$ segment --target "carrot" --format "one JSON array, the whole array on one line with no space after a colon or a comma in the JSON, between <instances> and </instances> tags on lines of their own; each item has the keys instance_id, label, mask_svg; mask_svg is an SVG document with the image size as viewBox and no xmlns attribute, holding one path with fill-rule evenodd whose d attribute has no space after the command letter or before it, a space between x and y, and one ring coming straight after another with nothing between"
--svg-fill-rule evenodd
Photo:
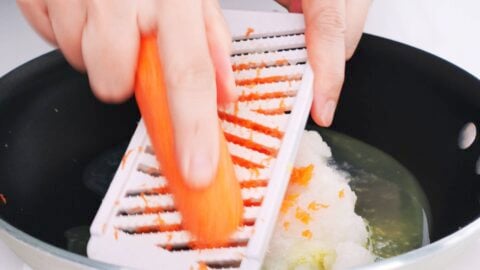
<instances>
[{"instance_id":1,"label":"carrot","mask_svg":"<svg viewBox=\"0 0 480 270\"><path fill-rule=\"evenodd\" d=\"M135 96L153 146L158 162L162 165L163 173L167 180L169 188L173 195L176 206L182 216L182 226L196 237L196 246L216 246L228 242L230 236L242 222L243 207L239 183L236 179L231 158L229 154L223 133L220 129L220 157L216 175L209 186L205 188L194 188L187 185L180 171L177 162L173 129L167 96L167 91L162 73L162 68L156 45L156 38L152 36L147 36L142 38L135 81Z\"/></svg>"},{"instance_id":2,"label":"carrot","mask_svg":"<svg viewBox=\"0 0 480 270\"><path fill-rule=\"evenodd\" d=\"M245 38L249 38L251 34L256 30L252 29L254 28L248 27L245 34Z\"/></svg>"}]
</instances>

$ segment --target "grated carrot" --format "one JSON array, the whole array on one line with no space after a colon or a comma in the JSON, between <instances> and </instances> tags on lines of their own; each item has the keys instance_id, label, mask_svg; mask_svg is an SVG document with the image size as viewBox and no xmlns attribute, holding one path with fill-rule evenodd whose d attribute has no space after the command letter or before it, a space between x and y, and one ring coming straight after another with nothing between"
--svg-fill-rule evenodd
<instances>
[{"instance_id":1,"label":"grated carrot","mask_svg":"<svg viewBox=\"0 0 480 270\"><path fill-rule=\"evenodd\" d=\"M232 65L232 69L235 73L236 72L243 70L255 68L259 67L262 68L267 67L267 64L264 62L259 62L261 63L255 62L249 62L245 63L241 63Z\"/></svg>"},{"instance_id":2,"label":"grated carrot","mask_svg":"<svg viewBox=\"0 0 480 270\"><path fill-rule=\"evenodd\" d=\"M275 155L276 155L277 151L277 149L271 148L262 144L260 144L251 139L246 139L232 134L227 132L224 133L226 139L230 142L256 151L270 156ZM250 136L253 136L252 132Z\"/></svg>"},{"instance_id":3,"label":"grated carrot","mask_svg":"<svg viewBox=\"0 0 480 270\"><path fill-rule=\"evenodd\" d=\"M268 181L266 180L247 180L240 183L241 187L241 188L245 188L262 187L266 187L268 185Z\"/></svg>"},{"instance_id":4,"label":"grated carrot","mask_svg":"<svg viewBox=\"0 0 480 270\"><path fill-rule=\"evenodd\" d=\"M283 223L283 227L286 232L288 230L290 226L290 222L287 221Z\"/></svg>"},{"instance_id":5,"label":"grated carrot","mask_svg":"<svg viewBox=\"0 0 480 270\"><path fill-rule=\"evenodd\" d=\"M122 158L121 163L121 169L124 169L125 166L128 158L129 156L133 151L133 149L129 149Z\"/></svg>"},{"instance_id":6,"label":"grated carrot","mask_svg":"<svg viewBox=\"0 0 480 270\"><path fill-rule=\"evenodd\" d=\"M316 201L312 201L312 203L311 201L307 208L308 210L317 211L321 209L322 208L327 208L330 206L327 204L317 203Z\"/></svg>"},{"instance_id":7,"label":"grated carrot","mask_svg":"<svg viewBox=\"0 0 480 270\"><path fill-rule=\"evenodd\" d=\"M242 86L253 85L270 83L288 81L295 80L299 80L301 79L301 75L294 75L290 76L284 75L274 75L276 76L260 77L250 78L246 79L236 80L236 85L238 86Z\"/></svg>"},{"instance_id":8,"label":"grated carrot","mask_svg":"<svg viewBox=\"0 0 480 270\"><path fill-rule=\"evenodd\" d=\"M279 59L275 61L275 63L277 66L281 66L289 64L289 63L287 59Z\"/></svg>"},{"instance_id":9,"label":"grated carrot","mask_svg":"<svg viewBox=\"0 0 480 270\"><path fill-rule=\"evenodd\" d=\"M307 224L311 221L311 216L308 212L304 210L299 207L296 208L295 218L302 222L302 223Z\"/></svg>"},{"instance_id":10,"label":"grated carrot","mask_svg":"<svg viewBox=\"0 0 480 270\"><path fill-rule=\"evenodd\" d=\"M238 107L239 103L240 102L236 101L234 103L234 115L237 116L238 115L239 107L239 105Z\"/></svg>"},{"instance_id":11,"label":"grated carrot","mask_svg":"<svg viewBox=\"0 0 480 270\"><path fill-rule=\"evenodd\" d=\"M252 29L254 28L248 27L245 33L245 38L249 38L251 34L256 30Z\"/></svg>"},{"instance_id":12,"label":"grated carrot","mask_svg":"<svg viewBox=\"0 0 480 270\"><path fill-rule=\"evenodd\" d=\"M282 98L295 96L296 92L293 90L285 90L283 91L282 90L275 92L263 93L255 92L248 94L243 93L239 96L238 101L245 101L260 100L265 99Z\"/></svg>"},{"instance_id":13,"label":"grated carrot","mask_svg":"<svg viewBox=\"0 0 480 270\"><path fill-rule=\"evenodd\" d=\"M249 168L249 170L251 177L258 177L260 174L259 168L255 167L251 168Z\"/></svg>"},{"instance_id":14,"label":"grated carrot","mask_svg":"<svg viewBox=\"0 0 480 270\"><path fill-rule=\"evenodd\" d=\"M307 209L314 211L318 211L320 208L321 207L319 203L317 203L314 201L313 201L308 205Z\"/></svg>"},{"instance_id":15,"label":"grated carrot","mask_svg":"<svg viewBox=\"0 0 480 270\"><path fill-rule=\"evenodd\" d=\"M198 270L208 270L208 266L203 262L200 262L199 265Z\"/></svg>"},{"instance_id":16,"label":"grated carrot","mask_svg":"<svg viewBox=\"0 0 480 270\"><path fill-rule=\"evenodd\" d=\"M281 210L280 208L281 213L285 214L290 208L296 204L297 199L299 196L299 194L290 194L286 195L282 203Z\"/></svg>"},{"instance_id":17,"label":"grated carrot","mask_svg":"<svg viewBox=\"0 0 480 270\"><path fill-rule=\"evenodd\" d=\"M254 111L261 114L268 115L276 115L283 114L291 109L292 108L283 107L279 107L281 108L267 109L257 109L252 111Z\"/></svg>"},{"instance_id":18,"label":"grated carrot","mask_svg":"<svg viewBox=\"0 0 480 270\"><path fill-rule=\"evenodd\" d=\"M305 167L297 167L293 169L290 179L290 183L295 184L302 186L307 186L312 178L314 166L311 164Z\"/></svg>"},{"instance_id":19,"label":"grated carrot","mask_svg":"<svg viewBox=\"0 0 480 270\"><path fill-rule=\"evenodd\" d=\"M313 235L311 231L307 229L301 232L303 233L301 235L305 238L309 240L311 239Z\"/></svg>"},{"instance_id":20,"label":"grated carrot","mask_svg":"<svg viewBox=\"0 0 480 270\"><path fill-rule=\"evenodd\" d=\"M167 243L165 248L169 251L170 251L174 248L173 247L171 243L171 241L173 237L172 233L168 233L167 236Z\"/></svg>"},{"instance_id":21,"label":"grated carrot","mask_svg":"<svg viewBox=\"0 0 480 270\"><path fill-rule=\"evenodd\" d=\"M262 68L258 67L256 69L256 77L259 78L261 74Z\"/></svg>"},{"instance_id":22,"label":"grated carrot","mask_svg":"<svg viewBox=\"0 0 480 270\"><path fill-rule=\"evenodd\" d=\"M342 189L338 192L338 196L340 199L344 198L345 194L345 190L343 189Z\"/></svg>"},{"instance_id":23,"label":"grated carrot","mask_svg":"<svg viewBox=\"0 0 480 270\"><path fill-rule=\"evenodd\" d=\"M265 166L256 163L246 159L239 157L235 155L231 155L231 157L233 164L241 166L249 169L253 169L257 171L254 172L257 172L259 168L264 168Z\"/></svg>"},{"instance_id":24,"label":"grated carrot","mask_svg":"<svg viewBox=\"0 0 480 270\"><path fill-rule=\"evenodd\" d=\"M118 240L119 236L118 238L118 230L116 229L114 229L114 239L117 240Z\"/></svg>"},{"instance_id":25,"label":"grated carrot","mask_svg":"<svg viewBox=\"0 0 480 270\"><path fill-rule=\"evenodd\" d=\"M264 126L256 122L246 119L241 118L237 116L229 114L222 112L218 112L219 118L228 122L232 123L263 133L273 137L281 139L283 136L283 132L281 131L277 128L272 128Z\"/></svg>"}]
</instances>

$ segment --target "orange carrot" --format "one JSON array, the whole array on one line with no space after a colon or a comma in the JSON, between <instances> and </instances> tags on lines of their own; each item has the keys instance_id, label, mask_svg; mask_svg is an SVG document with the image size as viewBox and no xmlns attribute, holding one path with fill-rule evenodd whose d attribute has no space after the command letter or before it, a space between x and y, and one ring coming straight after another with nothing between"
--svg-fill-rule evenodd
<instances>
[{"instance_id":1,"label":"orange carrot","mask_svg":"<svg viewBox=\"0 0 480 270\"><path fill-rule=\"evenodd\" d=\"M251 34L256 30L252 29L254 28L248 27L245 34L245 38L249 38Z\"/></svg>"},{"instance_id":2,"label":"orange carrot","mask_svg":"<svg viewBox=\"0 0 480 270\"><path fill-rule=\"evenodd\" d=\"M156 45L156 38L152 36L142 38L136 75L135 96L148 132L152 141L154 151L162 169L174 198L176 206L182 216L182 226L196 237L196 245L214 246L226 243L231 235L242 222L243 207L239 184L235 176L232 163L222 131L220 129L220 157L216 175L209 186L205 188L194 188L187 185L177 163L172 119L171 119L164 79L162 75L162 68Z\"/></svg>"},{"instance_id":3,"label":"orange carrot","mask_svg":"<svg viewBox=\"0 0 480 270\"><path fill-rule=\"evenodd\" d=\"M311 231L307 229L307 230L302 231L301 235L305 238L309 240L311 239L313 235Z\"/></svg>"}]
</instances>

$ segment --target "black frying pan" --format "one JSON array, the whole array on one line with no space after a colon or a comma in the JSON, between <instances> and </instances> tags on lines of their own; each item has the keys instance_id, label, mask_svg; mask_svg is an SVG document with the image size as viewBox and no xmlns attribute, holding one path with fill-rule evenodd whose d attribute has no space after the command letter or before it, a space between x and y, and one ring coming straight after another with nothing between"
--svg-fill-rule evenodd
<instances>
[{"instance_id":1,"label":"black frying pan","mask_svg":"<svg viewBox=\"0 0 480 270\"><path fill-rule=\"evenodd\" d=\"M89 225L102 199L92 186L87 187L84 180L85 173L91 177L111 175L121 155L121 146L129 141L140 115L133 100L121 105L105 105L96 100L91 93L86 76L73 71L58 52L52 52L32 61L13 71L0 80L0 191L9 199L6 206L0 205L0 217L17 228L48 243L65 248L65 230L80 225ZM412 172L419 181L429 200L433 218L431 236L432 241L448 235L477 218L480 212L480 177L475 172L475 165L480 154L480 144L477 139L469 149L462 150L457 146L460 129L468 122L480 124L480 82L459 68L419 50L377 37L366 35L362 39L356 54L347 66L346 79L333 129L359 139L380 149L394 157ZM92 162L115 147L120 150L117 160L105 161L111 168L91 168Z\"/></svg>"}]
</instances>

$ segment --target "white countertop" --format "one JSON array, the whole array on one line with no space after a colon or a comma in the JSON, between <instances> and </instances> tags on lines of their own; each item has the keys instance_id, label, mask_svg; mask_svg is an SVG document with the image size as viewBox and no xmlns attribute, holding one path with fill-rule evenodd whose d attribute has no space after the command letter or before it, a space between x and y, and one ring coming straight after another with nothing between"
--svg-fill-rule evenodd
<instances>
[{"instance_id":1,"label":"white countertop","mask_svg":"<svg viewBox=\"0 0 480 270\"><path fill-rule=\"evenodd\" d=\"M373 4L366 25L365 32L396 40L422 49L441 57L461 67L480 79L480 37L479 33L480 23L480 1L476 0L376 0ZM19 65L27 61L53 49L53 48L38 37L30 28L17 9L15 0L0 0L0 77ZM222 6L226 8L239 8L269 10L280 9L277 5L268 0L222 0ZM480 269L480 238L477 246L463 255L454 266L445 266L451 269ZM6 246L0 242L0 269L22 269L14 254L10 252Z\"/></svg>"}]
</instances>

